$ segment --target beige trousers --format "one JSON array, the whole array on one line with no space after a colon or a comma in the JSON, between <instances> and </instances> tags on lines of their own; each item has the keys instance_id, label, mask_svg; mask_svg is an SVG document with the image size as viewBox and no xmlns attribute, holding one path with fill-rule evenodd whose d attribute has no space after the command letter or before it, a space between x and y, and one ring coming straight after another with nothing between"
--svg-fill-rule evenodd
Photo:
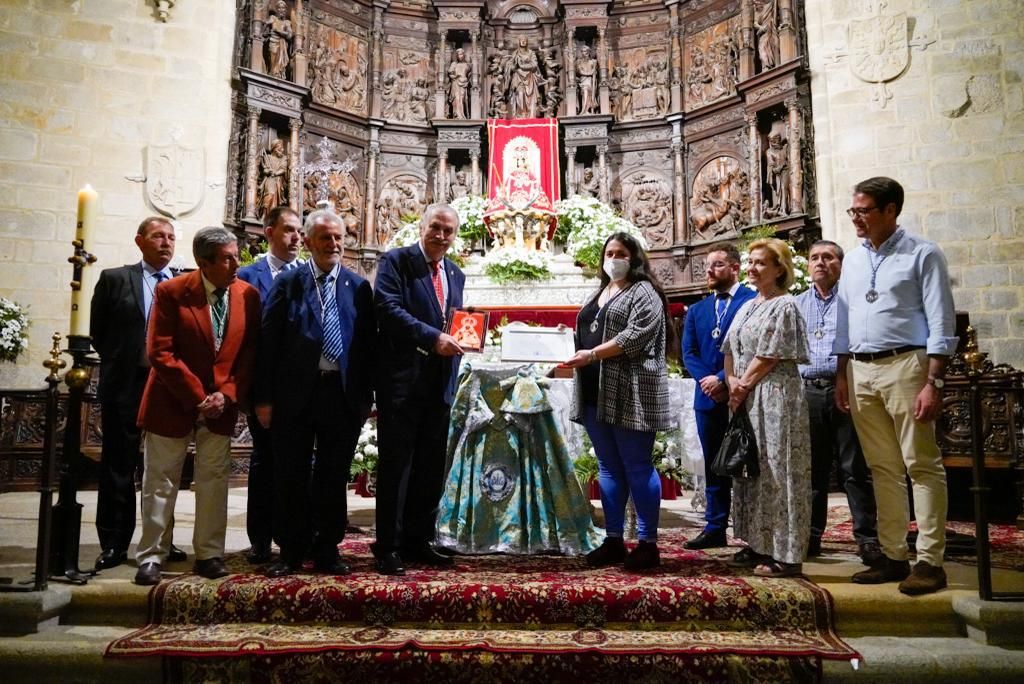
<instances>
[{"instance_id":1,"label":"beige trousers","mask_svg":"<svg viewBox=\"0 0 1024 684\"><path fill-rule=\"evenodd\" d=\"M909 521L909 510L906 479L908 474L913 488L914 511L918 527L917 558L937 567L942 567L945 547L945 527L948 501L945 470L935 436L934 421L922 423L914 419L915 398L928 380L928 359L924 350L916 350L893 357L869 362L850 360L847 369L851 414L872 477L877 506L879 543L886 556L895 561L907 561L909 552L906 537Z\"/></svg>"},{"instance_id":2,"label":"beige trousers","mask_svg":"<svg viewBox=\"0 0 1024 684\"><path fill-rule=\"evenodd\" d=\"M141 503L142 532L136 555L138 565L150 562L165 563L172 538L173 517L180 479L189 444L195 438L196 450L194 474L195 516L193 546L196 560L205 560L223 556L226 530L228 482L231 461L230 437L212 433L203 425L197 425L194 434L179 438L161 436L150 432L145 436L144 463Z\"/></svg>"}]
</instances>

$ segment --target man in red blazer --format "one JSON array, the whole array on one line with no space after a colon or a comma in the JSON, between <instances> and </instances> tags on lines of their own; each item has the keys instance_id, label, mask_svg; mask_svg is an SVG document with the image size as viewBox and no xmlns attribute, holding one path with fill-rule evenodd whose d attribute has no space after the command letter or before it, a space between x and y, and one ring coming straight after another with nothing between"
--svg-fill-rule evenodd
<instances>
[{"instance_id":1,"label":"man in red blazer","mask_svg":"<svg viewBox=\"0 0 1024 684\"><path fill-rule=\"evenodd\" d=\"M235 234L219 226L198 230L193 241L193 253L200 270L159 284L149 322L147 353L152 366L141 400L138 423L146 431L142 499L142 533L136 556L139 568L134 582L147 586L160 582L161 568L170 548L173 509L187 449L193 438L196 444L195 467L196 517L193 540L196 559L194 571L210 580L228 574L223 559L227 510L227 484L230 467L230 442L237 419L240 398L248 397L262 308L258 291L235 277L240 262Z\"/></svg>"}]
</instances>

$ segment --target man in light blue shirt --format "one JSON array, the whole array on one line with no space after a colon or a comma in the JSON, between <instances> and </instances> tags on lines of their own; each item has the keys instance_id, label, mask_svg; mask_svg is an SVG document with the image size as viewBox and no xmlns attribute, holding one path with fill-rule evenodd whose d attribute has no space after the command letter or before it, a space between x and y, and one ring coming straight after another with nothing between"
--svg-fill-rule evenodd
<instances>
[{"instance_id":1,"label":"man in light blue shirt","mask_svg":"<svg viewBox=\"0 0 1024 684\"><path fill-rule=\"evenodd\" d=\"M836 337L833 349L838 358L835 400L839 410L850 411L873 478L878 515L879 540L884 556L876 565L853 576L854 583L873 584L901 580L899 591L911 595L931 593L947 586L943 563L947 501L945 471L935 436L935 421L941 411L943 378L949 357L955 352L959 340L954 336L955 314L946 261L938 245L900 229L896 221L903 207L904 189L892 178L874 177L855 185L849 214L863 243L846 257L838 292ZM915 514L919 530L916 565L910 570L906 537L909 514L905 479L909 475L913 486Z\"/></svg>"}]
</instances>

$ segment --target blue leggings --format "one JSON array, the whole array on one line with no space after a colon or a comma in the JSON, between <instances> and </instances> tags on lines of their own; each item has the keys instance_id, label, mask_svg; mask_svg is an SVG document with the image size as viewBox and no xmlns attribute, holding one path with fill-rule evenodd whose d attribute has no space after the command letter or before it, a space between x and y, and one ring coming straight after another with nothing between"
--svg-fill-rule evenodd
<instances>
[{"instance_id":1,"label":"blue leggings","mask_svg":"<svg viewBox=\"0 0 1024 684\"><path fill-rule=\"evenodd\" d=\"M583 421L596 453L599 466L599 478L606 533L610 537L623 537L625 510L628 497L632 493L638 521L638 536L641 541L656 542L660 509L661 491L660 479L653 465L652 453L656 433L652 431L642 431L625 428L598 421L595 406L583 406Z\"/></svg>"}]
</instances>

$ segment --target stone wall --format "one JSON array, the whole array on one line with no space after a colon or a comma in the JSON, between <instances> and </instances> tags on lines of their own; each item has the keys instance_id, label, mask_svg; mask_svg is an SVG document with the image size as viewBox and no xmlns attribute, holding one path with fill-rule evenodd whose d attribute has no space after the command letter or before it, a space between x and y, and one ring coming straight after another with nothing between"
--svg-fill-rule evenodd
<instances>
[{"instance_id":1,"label":"stone wall","mask_svg":"<svg viewBox=\"0 0 1024 684\"><path fill-rule=\"evenodd\" d=\"M0 364L0 386L40 387L46 371L40 366L54 331L68 332L71 266L67 262L75 230L76 190L89 182L101 198L95 253L99 259L93 271L139 260L132 238L141 218L158 212L147 196L146 147L176 145L204 152L203 161L189 165L188 154L171 151L169 158L185 159L180 177L157 190L166 205L187 197L175 207L178 249L186 264L192 264L190 241L197 228L222 222L230 103L230 58L233 45L234 2L178 2L164 23L160 21L155 2L141 0L0 0L0 294L30 307L31 327L30 353L17 364Z\"/></svg>"},{"instance_id":2,"label":"stone wall","mask_svg":"<svg viewBox=\"0 0 1024 684\"><path fill-rule=\"evenodd\" d=\"M948 258L958 309L969 311L982 347L993 360L1024 368L1024 22L1019 0L889 0L878 16L875 2L860 0L806 0L806 17L811 71L820 208L824 235L850 247L856 243L855 233L843 210L850 205L850 188L860 179L883 174L899 180L908 192L900 224L941 244ZM867 39L884 41L880 52Z\"/></svg>"}]
</instances>

